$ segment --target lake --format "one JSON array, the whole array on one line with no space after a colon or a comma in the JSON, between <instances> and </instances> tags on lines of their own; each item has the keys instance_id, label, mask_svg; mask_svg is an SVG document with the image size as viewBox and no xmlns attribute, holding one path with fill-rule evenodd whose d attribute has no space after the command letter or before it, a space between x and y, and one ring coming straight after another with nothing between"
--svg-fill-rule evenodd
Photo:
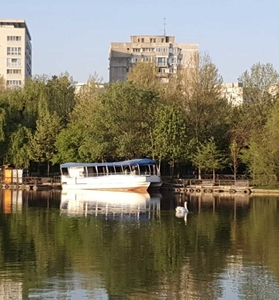
<instances>
[{"instance_id":1,"label":"lake","mask_svg":"<svg viewBox=\"0 0 279 300\"><path fill-rule=\"evenodd\" d=\"M162 300L173 299L278 299L279 291L279 197L265 196L210 194L200 196L181 194L144 194L113 192L97 192L25 191L0 190L0 299L121 299L158 299ZM189 213L179 218L175 216L175 207L187 201Z\"/></svg>"}]
</instances>

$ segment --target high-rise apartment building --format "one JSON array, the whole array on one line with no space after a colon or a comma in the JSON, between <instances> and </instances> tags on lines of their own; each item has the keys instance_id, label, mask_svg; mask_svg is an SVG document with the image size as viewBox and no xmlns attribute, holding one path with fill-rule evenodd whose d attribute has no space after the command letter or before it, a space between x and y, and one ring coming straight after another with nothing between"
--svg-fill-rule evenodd
<instances>
[{"instance_id":1,"label":"high-rise apartment building","mask_svg":"<svg viewBox=\"0 0 279 300\"><path fill-rule=\"evenodd\" d=\"M130 43L111 43L109 54L109 81L113 82L118 80L125 81L129 70L138 62L155 62L159 70L158 76L167 82L169 77L176 73L178 69L186 65L192 55L198 51L198 44L187 44L175 43L175 36L170 36L160 35L158 36L130 36Z\"/></svg>"},{"instance_id":2,"label":"high-rise apartment building","mask_svg":"<svg viewBox=\"0 0 279 300\"><path fill-rule=\"evenodd\" d=\"M0 19L0 76L3 76L5 80L8 87L19 86L23 85L26 78L32 76L32 53L31 36L26 23L24 20L12 19Z\"/></svg>"}]
</instances>

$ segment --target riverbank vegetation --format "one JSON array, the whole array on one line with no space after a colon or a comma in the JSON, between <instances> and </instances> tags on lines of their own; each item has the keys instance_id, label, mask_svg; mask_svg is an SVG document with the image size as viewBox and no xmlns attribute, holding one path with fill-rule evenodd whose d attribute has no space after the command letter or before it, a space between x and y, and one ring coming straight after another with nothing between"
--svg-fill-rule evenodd
<instances>
[{"instance_id":1,"label":"riverbank vegetation","mask_svg":"<svg viewBox=\"0 0 279 300\"><path fill-rule=\"evenodd\" d=\"M170 166L188 165L182 172L182 176L191 170L197 169L199 173L213 173L228 169L234 176L241 171L249 176L255 185L276 185L279 177L279 103L278 99L279 75L272 64L257 63L240 75L239 80L243 86L243 104L237 105L222 97L222 78L208 54L200 54L191 59L187 68L178 72L177 76L170 79L168 83L163 83L158 77L156 66L150 63L139 63L132 69L125 83L117 82L111 83L100 89L101 80L96 76L90 77L86 85L76 92L73 79L67 73L52 77L36 76L26 81L24 87L17 89L7 89L2 78L0 82L0 164L14 164L16 168L30 168L31 164L43 164L49 173L52 165L71 161L84 162L118 160L140 157L149 157Z\"/></svg>"}]
</instances>

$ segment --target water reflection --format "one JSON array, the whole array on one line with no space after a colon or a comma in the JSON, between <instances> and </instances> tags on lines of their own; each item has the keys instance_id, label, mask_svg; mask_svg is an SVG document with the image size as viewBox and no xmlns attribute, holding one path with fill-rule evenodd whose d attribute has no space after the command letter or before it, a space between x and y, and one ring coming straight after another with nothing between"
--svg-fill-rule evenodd
<instances>
[{"instance_id":1,"label":"water reflection","mask_svg":"<svg viewBox=\"0 0 279 300\"><path fill-rule=\"evenodd\" d=\"M136 299L210 299L278 299L279 289L279 259L278 255L279 243L279 197L259 197L243 195L183 195L168 194L151 196L126 193L109 194L89 193L71 193L19 191L6 192L2 191L0 201L0 299L47 299ZM187 227L183 218L175 218L175 206L184 204L184 200L188 202Z\"/></svg>"},{"instance_id":2,"label":"water reflection","mask_svg":"<svg viewBox=\"0 0 279 300\"><path fill-rule=\"evenodd\" d=\"M2 210L4 214L9 214L22 211L22 190L0 190L0 206L1 212Z\"/></svg>"},{"instance_id":3,"label":"water reflection","mask_svg":"<svg viewBox=\"0 0 279 300\"><path fill-rule=\"evenodd\" d=\"M60 208L62 214L66 214L68 216L96 216L114 219L138 220L149 219L152 217L159 216L161 194L151 195L147 193L119 192L105 191L73 190L72 191L62 192Z\"/></svg>"}]
</instances>

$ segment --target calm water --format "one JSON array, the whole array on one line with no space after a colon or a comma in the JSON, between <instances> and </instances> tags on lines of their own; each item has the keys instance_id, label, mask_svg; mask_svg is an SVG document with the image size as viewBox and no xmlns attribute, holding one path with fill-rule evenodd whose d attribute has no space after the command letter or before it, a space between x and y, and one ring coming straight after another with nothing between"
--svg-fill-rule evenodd
<instances>
[{"instance_id":1,"label":"calm water","mask_svg":"<svg viewBox=\"0 0 279 300\"><path fill-rule=\"evenodd\" d=\"M224 197L225 195L200 197L168 194L151 196L127 193L97 192L63 194L59 192L11 191L5 190L0 192L0 299L150 299L279 299L279 197L251 197L244 195ZM183 204L184 200L188 201L189 214L179 219L175 215L174 208L179 204Z\"/></svg>"}]
</instances>

